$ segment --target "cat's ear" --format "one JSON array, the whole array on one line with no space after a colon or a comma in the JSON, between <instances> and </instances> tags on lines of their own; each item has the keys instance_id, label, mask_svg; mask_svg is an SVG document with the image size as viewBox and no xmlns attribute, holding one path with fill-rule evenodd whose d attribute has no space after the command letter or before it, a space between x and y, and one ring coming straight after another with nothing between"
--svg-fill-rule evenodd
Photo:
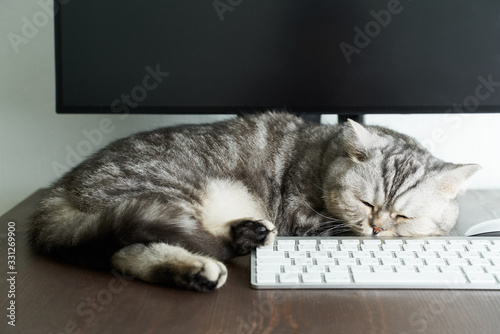
<instances>
[{"instance_id":1,"label":"cat's ear","mask_svg":"<svg viewBox=\"0 0 500 334\"><path fill-rule=\"evenodd\" d=\"M353 161L357 162L361 162L367 160L368 156L368 152L369 144L373 139L373 134L371 133L365 128L360 124L348 118L348 127L344 139L346 147L346 151Z\"/></svg>"},{"instance_id":2,"label":"cat's ear","mask_svg":"<svg viewBox=\"0 0 500 334\"><path fill-rule=\"evenodd\" d=\"M477 172L481 167L476 164L460 164L456 165L452 165L452 168L442 172L438 177L438 186L441 191L451 198L455 198L460 191L463 187L464 182L471 176Z\"/></svg>"}]
</instances>

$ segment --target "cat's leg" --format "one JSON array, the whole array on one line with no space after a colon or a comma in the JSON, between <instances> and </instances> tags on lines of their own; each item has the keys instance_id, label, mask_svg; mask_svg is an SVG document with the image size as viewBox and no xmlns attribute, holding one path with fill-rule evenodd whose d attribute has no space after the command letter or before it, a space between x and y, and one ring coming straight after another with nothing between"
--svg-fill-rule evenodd
<instances>
[{"instance_id":1,"label":"cat's leg","mask_svg":"<svg viewBox=\"0 0 500 334\"><path fill-rule=\"evenodd\" d=\"M134 244L123 248L113 255L111 261L114 268L123 273L140 279L148 282L175 286L187 289L199 291L209 291L218 288L224 284L227 278L227 269L221 262L209 257L195 254L181 247L159 242L161 243L139 244Z\"/></svg>"}]
</instances>

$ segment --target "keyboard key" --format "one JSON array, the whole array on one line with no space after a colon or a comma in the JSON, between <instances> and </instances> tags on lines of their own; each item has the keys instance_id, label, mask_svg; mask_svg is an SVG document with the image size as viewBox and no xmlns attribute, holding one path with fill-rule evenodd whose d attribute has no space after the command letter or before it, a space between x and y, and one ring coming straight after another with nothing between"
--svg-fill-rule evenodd
<instances>
[{"instance_id":1,"label":"keyboard key","mask_svg":"<svg viewBox=\"0 0 500 334\"><path fill-rule=\"evenodd\" d=\"M445 265L443 266L439 266L439 267L442 272L457 273L462 273L461 267L460 266L452 265Z\"/></svg>"},{"instance_id":2,"label":"keyboard key","mask_svg":"<svg viewBox=\"0 0 500 334\"><path fill-rule=\"evenodd\" d=\"M407 245L403 245L403 250L406 251L422 251L422 246L419 244L405 244Z\"/></svg>"},{"instance_id":3,"label":"keyboard key","mask_svg":"<svg viewBox=\"0 0 500 334\"><path fill-rule=\"evenodd\" d=\"M489 266L484 268L486 272L494 274L500 274L500 267L498 266Z\"/></svg>"},{"instance_id":4,"label":"keyboard key","mask_svg":"<svg viewBox=\"0 0 500 334\"><path fill-rule=\"evenodd\" d=\"M444 259L440 258L429 258L425 260L425 262L426 264L432 266L441 265L445 265L446 263Z\"/></svg>"},{"instance_id":5,"label":"keyboard key","mask_svg":"<svg viewBox=\"0 0 500 334\"><path fill-rule=\"evenodd\" d=\"M383 259L390 258L394 258L393 253L390 251L380 251L378 252L373 254L375 258Z\"/></svg>"},{"instance_id":6,"label":"keyboard key","mask_svg":"<svg viewBox=\"0 0 500 334\"><path fill-rule=\"evenodd\" d=\"M322 278L320 273L314 272L309 272L311 273L306 273L302 274L302 281L305 283L320 283L322 282Z\"/></svg>"},{"instance_id":7,"label":"keyboard key","mask_svg":"<svg viewBox=\"0 0 500 334\"><path fill-rule=\"evenodd\" d=\"M276 242L278 245L288 244L292 244L295 245L296 243L296 241L295 240L287 239L280 239L276 240Z\"/></svg>"},{"instance_id":8,"label":"keyboard key","mask_svg":"<svg viewBox=\"0 0 500 334\"><path fill-rule=\"evenodd\" d=\"M384 240L384 244L388 245L389 244L394 244L401 245L403 244L403 240L399 239L386 239L388 240Z\"/></svg>"},{"instance_id":9,"label":"keyboard key","mask_svg":"<svg viewBox=\"0 0 500 334\"><path fill-rule=\"evenodd\" d=\"M397 244L383 244L381 247L383 251L400 251L401 249L401 245Z\"/></svg>"},{"instance_id":10,"label":"keyboard key","mask_svg":"<svg viewBox=\"0 0 500 334\"><path fill-rule=\"evenodd\" d=\"M427 265L423 266L416 266L416 269L421 273L434 273L439 272L439 270L437 266Z\"/></svg>"},{"instance_id":11,"label":"keyboard key","mask_svg":"<svg viewBox=\"0 0 500 334\"><path fill-rule=\"evenodd\" d=\"M336 251L338 250L338 246L333 244L320 244L318 247L319 250L322 251Z\"/></svg>"},{"instance_id":12,"label":"keyboard key","mask_svg":"<svg viewBox=\"0 0 500 334\"><path fill-rule=\"evenodd\" d=\"M446 259L446 261L448 264L449 265L466 266L469 265L468 261L466 259L462 258L448 258L450 259Z\"/></svg>"},{"instance_id":13,"label":"keyboard key","mask_svg":"<svg viewBox=\"0 0 500 334\"><path fill-rule=\"evenodd\" d=\"M484 258L493 259L493 258L497 259L500 258L500 251L486 251L488 252L483 252L482 254Z\"/></svg>"},{"instance_id":14,"label":"keyboard key","mask_svg":"<svg viewBox=\"0 0 500 334\"><path fill-rule=\"evenodd\" d=\"M500 241L494 244L487 245L487 247L488 247L490 251L500 251Z\"/></svg>"},{"instance_id":15,"label":"keyboard key","mask_svg":"<svg viewBox=\"0 0 500 334\"><path fill-rule=\"evenodd\" d=\"M359 261L361 265L374 265L378 266L380 263L381 262L377 259L373 258L360 258Z\"/></svg>"},{"instance_id":16,"label":"keyboard key","mask_svg":"<svg viewBox=\"0 0 500 334\"><path fill-rule=\"evenodd\" d=\"M359 249L359 245L357 244L352 243L350 244L343 244L339 246L340 251L354 251Z\"/></svg>"},{"instance_id":17,"label":"keyboard key","mask_svg":"<svg viewBox=\"0 0 500 334\"><path fill-rule=\"evenodd\" d=\"M299 241L299 245L315 245L317 244L317 240L311 239L313 240L307 239L302 239L300 240Z\"/></svg>"},{"instance_id":18,"label":"keyboard key","mask_svg":"<svg viewBox=\"0 0 500 334\"><path fill-rule=\"evenodd\" d=\"M497 282L495 278L492 274L486 273L466 273L467 278L468 278L471 283L480 283L485 284L483 283L490 284L496 284Z\"/></svg>"},{"instance_id":19,"label":"keyboard key","mask_svg":"<svg viewBox=\"0 0 500 334\"><path fill-rule=\"evenodd\" d=\"M372 258L371 253L368 251L353 251L352 254L353 257L356 258Z\"/></svg>"},{"instance_id":20,"label":"keyboard key","mask_svg":"<svg viewBox=\"0 0 500 334\"><path fill-rule=\"evenodd\" d=\"M372 271L371 270L370 266L356 265L358 266L351 266L351 272L356 273L360 273L360 272L364 273L368 273Z\"/></svg>"},{"instance_id":21,"label":"keyboard key","mask_svg":"<svg viewBox=\"0 0 500 334\"><path fill-rule=\"evenodd\" d=\"M484 271L482 267L476 266L467 266L462 268L466 274L473 273L484 273Z\"/></svg>"},{"instance_id":22,"label":"keyboard key","mask_svg":"<svg viewBox=\"0 0 500 334\"><path fill-rule=\"evenodd\" d=\"M325 266L317 266L311 265L313 266L306 266L306 272L313 273L322 273L326 272L326 270Z\"/></svg>"},{"instance_id":23,"label":"keyboard key","mask_svg":"<svg viewBox=\"0 0 500 334\"><path fill-rule=\"evenodd\" d=\"M464 251L464 245L460 244L447 244L449 245L445 245L444 247L446 251Z\"/></svg>"},{"instance_id":24,"label":"keyboard key","mask_svg":"<svg viewBox=\"0 0 500 334\"><path fill-rule=\"evenodd\" d=\"M482 239L471 239L470 242L470 244L475 245L489 245L492 243L488 240Z\"/></svg>"},{"instance_id":25,"label":"keyboard key","mask_svg":"<svg viewBox=\"0 0 500 334\"><path fill-rule=\"evenodd\" d=\"M428 244L433 245L442 245L446 244L446 241L442 239L428 239L427 242Z\"/></svg>"},{"instance_id":26,"label":"keyboard key","mask_svg":"<svg viewBox=\"0 0 500 334\"><path fill-rule=\"evenodd\" d=\"M287 258L274 258L270 257L268 258L257 258L257 265L264 264L287 265L290 265L291 263L291 259Z\"/></svg>"},{"instance_id":27,"label":"keyboard key","mask_svg":"<svg viewBox=\"0 0 500 334\"><path fill-rule=\"evenodd\" d=\"M296 258L294 259L295 265L313 265L314 263L313 259L309 258Z\"/></svg>"},{"instance_id":28,"label":"keyboard key","mask_svg":"<svg viewBox=\"0 0 500 334\"><path fill-rule=\"evenodd\" d=\"M306 251L288 251L288 254L289 258L306 258L307 256L307 255Z\"/></svg>"},{"instance_id":29,"label":"keyboard key","mask_svg":"<svg viewBox=\"0 0 500 334\"><path fill-rule=\"evenodd\" d=\"M272 264L260 264L262 265L258 265L256 269L257 271L257 273L275 273L280 271L280 266L279 266Z\"/></svg>"},{"instance_id":30,"label":"keyboard key","mask_svg":"<svg viewBox=\"0 0 500 334\"><path fill-rule=\"evenodd\" d=\"M373 272L369 273L363 272L353 272L353 277L355 282L369 284L390 286L393 284L448 284L450 285L460 283L466 283L466 278L460 275L445 273L426 273L396 272L392 273L380 272Z\"/></svg>"},{"instance_id":31,"label":"keyboard key","mask_svg":"<svg viewBox=\"0 0 500 334\"><path fill-rule=\"evenodd\" d=\"M411 251L401 251L396 254L395 254L398 258L403 259L411 259L416 258L415 253ZM418 255L423 254L428 252L422 252Z\"/></svg>"},{"instance_id":32,"label":"keyboard key","mask_svg":"<svg viewBox=\"0 0 500 334\"><path fill-rule=\"evenodd\" d=\"M283 266L284 273L302 273L303 271L303 266L295 265L289 265L291 266L286 265L288 266Z\"/></svg>"},{"instance_id":33,"label":"keyboard key","mask_svg":"<svg viewBox=\"0 0 500 334\"><path fill-rule=\"evenodd\" d=\"M334 252L332 251L331 253L332 257L339 258L350 258L350 255L348 251L340 251Z\"/></svg>"},{"instance_id":34,"label":"keyboard key","mask_svg":"<svg viewBox=\"0 0 500 334\"><path fill-rule=\"evenodd\" d=\"M276 281L276 275L273 273L258 273L257 276L257 282L260 283L275 283Z\"/></svg>"},{"instance_id":35,"label":"keyboard key","mask_svg":"<svg viewBox=\"0 0 500 334\"><path fill-rule=\"evenodd\" d=\"M329 271L332 272L338 273L339 272L344 272L348 273L349 271L349 267L346 265L338 265L336 266L328 266Z\"/></svg>"},{"instance_id":36,"label":"keyboard key","mask_svg":"<svg viewBox=\"0 0 500 334\"><path fill-rule=\"evenodd\" d=\"M275 251L267 250L257 249L257 258L284 258L285 256L285 255L284 251Z\"/></svg>"},{"instance_id":37,"label":"keyboard key","mask_svg":"<svg viewBox=\"0 0 500 334\"><path fill-rule=\"evenodd\" d=\"M318 258L320 259L316 259L316 261L317 265L335 265L336 263L335 259L333 258Z\"/></svg>"},{"instance_id":38,"label":"keyboard key","mask_svg":"<svg viewBox=\"0 0 500 334\"><path fill-rule=\"evenodd\" d=\"M358 239L345 239L341 241L341 244L345 245L348 244L356 244L356 245L360 244L360 240Z\"/></svg>"},{"instance_id":39,"label":"keyboard key","mask_svg":"<svg viewBox=\"0 0 500 334\"><path fill-rule=\"evenodd\" d=\"M326 282L329 283L341 284L346 283L351 283L351 275L347 273L338 272L334 273L326 273L324 276Z\"/></svg>"},{"instance_id":40,"label":"keyboard key","mask_svg":"<svg viewBox=\"0 0 500 334\"><path fill-rule=\"evenodd\" d=\"M301 251L313 251L317 249L316 244L299 244L298 246L298 250Z\"/></svg>"},{"instance_id":41,"label":"keyboard key","mask_svg":"<svg viewBox=\"0 0 500 334\"><path fill-rule=\"evenodd\" d=\"M395 271L398 272L416 272L416 267L414 266L409 266L407 265L403 266L399 265L401 266L394 266Z\"/></svg>"},{"instance_id":42,"label":"keyboard key","mask_svg":"<svg viewBox=\"0 0 500 334\"><path fill-rule=\"evenodd\" d=\"M398 266L402 264L402 260L401 259L393 258L384 258L380 260L383 265L398 265Z\"/></svg>"},{"instance_id":43,"label":"keyboard key","mask_svg":"<svg viewBox=\"0 0 500 334\"><path fill-rule=\"evenodd\" d=\"M380 249L380 245L376 244L362 244L360 247L361 251L379 251Z\"/></svg>"},{"instance_id":44,"label":"keyboard key","mask_svg":"<svg viewBox=\"0 0 500 334\"><path fill-rule=\"evenodd\" d=\"M408 258L403 260L404 264L408 266L420 266L424 264L424 260L419 258Z\"/></svg>"},{"instance_id":45,"label":"keyboard key","mask_svg":"<svg viewBox=\"0 0 500 334\"><path fill-rule=\"evenodd\" d=\"M357 265L357 260L353 258L339 258L338 260L338 264L341 265Z\"/></svg>"},{"instance_id":46,"label":"keyboard key","mask_svg":"<svg viewBox=\"0 0 500 334\"><path fill-rule=\"evenodd\" d=\"M487 251L486 245L482 244L470 244L472 245L468 245L467 248L470 251L475 251L482 252Z\"/></svg>"},{"instance_id":47,"label":"keyboard key","mask_svg":"<svg viewBox=\"0 0 500 334\"><path fill-rule=\"evenodd\" d=\"M299 283L299 274L297 273L283 273L278 275L281 283Z\"/></svg>"},{"instance_id":48,"label":"keyboard key","mask_svg":"<svg viewBox=\"0 0 500 334\"><path fill-rule=\"evenodd\" d=\"M484 258L479 258L481 259L475 259L473 262L474 266L489 266L491 264L490 261Z\"/></svg>"},{"instance_id":49,"label":"keyboard key","mask_svg":"<svg viewBox=\"0 0 500 334\"><path fill-rule=\"evenodd\" d=\"M443 245L441 244L426 244L428 245L424 245L424 249L427 251L444 251Z\"/></svg>"},{"instance_id":50,"label":"keyboard key","mask_svg":"<svg viewBox=\"0 0 500 334\"><path fill-rule=\"evenodd\" d=\"M424 240L420 239L409 239L405 241L407 242L405 243L410 244L415 244L422 245L426 242Z\"/></svg>"},{"instance_id":51,"label":"keyboard key","mask_svg":"<svg viewBox=\"0 0 500 334\"><path fill-rule=\"evenodd\" d=\"M443 252L439 252L439 257L444 259L453 258L458 258L458 254L457 251L441 251ZM462 246L462 250L463 252L463 248Z\"/></svg>"},{"instance_id":52,"label":"keyboard key","mask_svg":"<svg viewBox=\"0 0 500 334\"><path fill-rule=\"evenodd\" d=\"M392 266L388 266L383 265L379 266L373 266L373 271L376 272L390 272L390 273L394 272L394 268Z\"/></svg>"},{"instance_id":53,"label":"keyboard key","mask_svg":"<svg viewBox=\"0 0 500 334\"><path fill-rule=\"evenodd\" d=\"M367 244L374 245L380 245L382 243L381 240L377 239L366 239L362 241L362 244L367 245Z\"/></svg>"},{"instance_id":54,"label":"keyboard key","mask_svg":"<svg viewBox=\"0 0 500 334\"><path fill-rule=\"evenodd\" d=\"M321 241L320 239L320 244L323 245L338 245L338 240L334 239L322 239Z\"/></svg>"},{"instance_id":55,"label":"keyboard key","mask_svg":"<svg viewBox=\"0 0 500 334\"><path fill-rule=\"evenodd\" d=\"M433 251L423 251L418 253L418 257L421 258L427 259L430 258L436 258L437 256L435 252Z\"/></svg>"},{"instance_id":56,"label":"keyboard key","mask_svg":"<svg viewBox=\"0 0 500 334\"><path fill-rule=\"evenodd\" d=\"M313 258L328 258L328 253L325 251L310 251L310 257Z\"/></svg>"},{"instance_id":57,"label":"keyboard key","mask_svg":"<svg viewBox=\"0 0 500 334\"><path fill-rule=\"evenodd\" d=\"M282 244L277 246L278 251L294 251L296 247L295 248L295 244Z\"/></svg>"},{"instance_id":58,"label":"keyboard key","mask_svg":"<svg viewBox=\"0 0 500 334\"><path fill-rule=\"evenodd\" d=\"M459 254L462 258L469 259L477 259L481 258L479 252L472 251L468 251L466 252L459 252Z\"/></svg>"}]
</instances>

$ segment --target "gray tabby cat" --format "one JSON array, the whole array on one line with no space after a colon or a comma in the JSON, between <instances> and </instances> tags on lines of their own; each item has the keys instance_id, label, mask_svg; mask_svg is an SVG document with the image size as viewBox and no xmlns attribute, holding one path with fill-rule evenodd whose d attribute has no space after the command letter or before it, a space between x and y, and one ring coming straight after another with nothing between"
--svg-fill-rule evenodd
<instances>
[{"instance_id":1,"label":"gray tabby cat","mask_svg":"<svg viewBox=\"0 0 500 334\"><path fill-rule=\"evenodd\" d=\"M102 269L112 267L121 272L146 281L203 291L219 288L227 279L227 270L222 261L250 253L252 248L272 243L276 235L333 235L345 233L368 236L418 236L447 234L455 224L458 216L456 197L462 183L480 168L476 164L458 165L444 162L434 157L412 138L381 127L366 127L354 122L334 126L308 123L287 113L266 113L205 125L192 125L164 128L135 135L115 142L95 154L60 179L43 195L33 219L30 237L33 248L40 253L78 264Z\"/></svg>"}]
</instances>

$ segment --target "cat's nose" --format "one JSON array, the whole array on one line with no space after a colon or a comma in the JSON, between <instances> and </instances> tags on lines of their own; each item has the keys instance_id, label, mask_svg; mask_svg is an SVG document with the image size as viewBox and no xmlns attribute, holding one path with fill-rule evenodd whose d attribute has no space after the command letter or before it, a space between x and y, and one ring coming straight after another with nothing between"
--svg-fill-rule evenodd
<instances>
[{"instance_id":1,"label":"cat's nose","mask_svg":"<svg viewBox=\"0 0 500 334\"><path fill-rule=\"evenodd\" d=\"M373 232L373 235L376 235L382 231L384 230L378 226L374 225L372 228Z\"/></svg>"}]
</instances>

